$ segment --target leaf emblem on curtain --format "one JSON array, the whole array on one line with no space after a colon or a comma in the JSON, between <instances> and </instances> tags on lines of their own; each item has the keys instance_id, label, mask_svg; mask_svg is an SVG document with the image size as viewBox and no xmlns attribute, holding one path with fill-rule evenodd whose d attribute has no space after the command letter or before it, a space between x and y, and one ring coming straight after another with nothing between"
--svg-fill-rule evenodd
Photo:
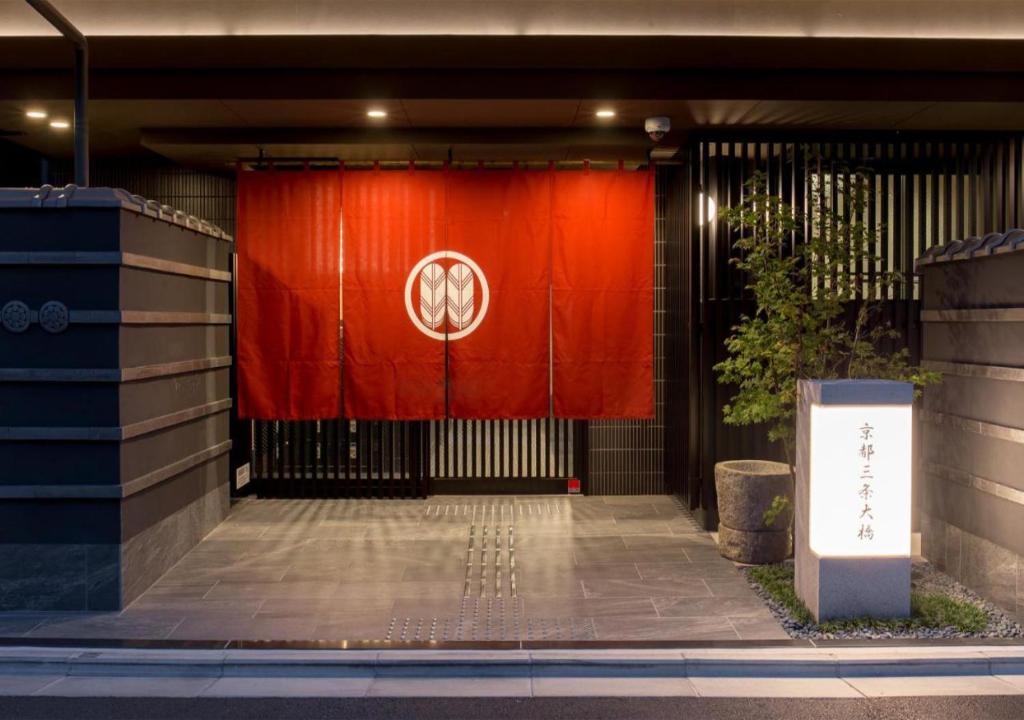
<instances>
[{"instance_id":1,"label":"leaf emblem on curtain","mask_svg":"<svg viewBox=\"0 0 1024 720\"><path fill-rule=\"evenodd\" d=\"M447 295L448 320L456 330L462 330L471 323L474 313L474 278L472 270L465 263L455 263L448 272Z\"/></svg>"},{"instance_id":2,"label":"leaf emblem on curtain","mask_svg":"<svg viewBox=\"0 0 1024 720\"><path fill-rule=\"evenodd\" d=\"M437 263L428 263L420 273L420 315L425 325L431 329L437 329L444 320L446 304L445 299L445 273L442 267Z\"/></svg>"}]
</instances>

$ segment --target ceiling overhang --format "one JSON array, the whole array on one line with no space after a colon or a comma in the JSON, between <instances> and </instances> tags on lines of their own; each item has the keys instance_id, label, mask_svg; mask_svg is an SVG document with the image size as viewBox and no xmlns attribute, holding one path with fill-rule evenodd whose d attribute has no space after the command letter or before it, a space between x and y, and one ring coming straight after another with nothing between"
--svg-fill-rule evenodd
<instances>
[{"instance_id":1,"label":"ceiling overhang","mask_svg":"<svg viewBox=\"0 0 1024 720\"><path fill-rule=\"evenodd\" d=\"M496 36L641 35L911 38L1024 38L1024 23L1019 4L1012 0L972 0L968 2L922 2L918 0L633 0L505 0L496 3L477 0L297 0L270 2L266 0L163 0L154 3L135 0L58 0L59 9L87 35L145 36L358 35L492 35ZM0 5L0 36L53 36L54 31L20 0L1 0Z\"/></svg>"},{"instance_id":2,"label":"ceiling overhang","mask_svg":"<svg viewBox=\"0 0 1024 720\"><path fill-rule=\"evenodd\" d=\"M370 3L342 0L124 3L119 0L60 0L59 6L90 35L92 143L97 154L129 153L145 147L183 162L218 166L263 148L275 154L331 155L385 159L532 158L641 157L653 147L642 130L644 116L671 115L674 129L666 144L678 144L687 130L710 127L1007 130L1024 124L1024 21L999 2L955 3L930 3L928 13L920 13L921 2L694 1L578 2L511 0L502 3L386 0ZM70 48L44 27L10 38L12 9L31 14L23 0L0 0L0 133L51 157L69 152L69 139L25 118L31 104L68 117L73 91ZM197 13L224 20L227 7L237 19L208 34L190 20ZM285 18L268 34L258 35L262 20L286 7L302 21ZM365 114L370 105L388 109L387 127L374 127ZM430 7L436 27L405 35L426 10ZM594 111L609 103L619 114L601 128ZM129 26L111 14L116 7L137 21ZM865 15L867 7L894 25L885 27ZM342 28L331 19L340 8L351 22ZM485 8L492 21L466 24ZM599 24L618 17L614 32ZM987 32L1002 21L1002 33Z\"/></svg>"}]
</instances>

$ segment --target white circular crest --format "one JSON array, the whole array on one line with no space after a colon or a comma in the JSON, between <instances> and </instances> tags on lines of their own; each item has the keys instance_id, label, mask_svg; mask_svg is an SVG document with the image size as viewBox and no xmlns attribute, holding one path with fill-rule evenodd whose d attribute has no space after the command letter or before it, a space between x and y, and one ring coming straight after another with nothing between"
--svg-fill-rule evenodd
<instances>
[{"instance_id":1,"label":"white circular crest","mask_svg":"<svg viewBox=\"0 0 1024 720\"><path fill-rule=\"evenodd\" d=\"M404 295L405 305L409 318L415 327L429 337L439 340L458 340L471 334L480 324L486 315L489 304L489 287L485 276L479 266L470 258L464 254L452 251L438 251L425 256L411 270L407 278ZM436 261L445 259L457 260L463 266L455 265L449 270L455 270L460 280L465 278L464 268L468 267L473 279L479 284L479 309L474 309L471 301L465 313L473 315L467 325L463 321L460 308L460 316L452 322L459 330L447 333L434 328L443 327L448 320L450 298L445 296L445 310L441 311L432 306L424 318L422 313L417 313L413 297L414 287L422 271L432 264L437 265ZM440 322L435 318L438 312L443 314ZM430 327L428 322L435 327Z\"/></svg>"}]
</instances>

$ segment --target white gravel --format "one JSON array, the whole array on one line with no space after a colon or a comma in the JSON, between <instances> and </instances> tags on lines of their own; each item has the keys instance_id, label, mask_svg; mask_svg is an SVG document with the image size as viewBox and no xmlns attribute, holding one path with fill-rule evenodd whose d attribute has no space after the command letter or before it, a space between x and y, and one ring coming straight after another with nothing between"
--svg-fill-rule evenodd
<instances>
[{"instance_id":1,"label":"white gravel","mask_svg":"<svg viewBox=\"0 0 1024 720\"><path fill-rule=\"evenodd\" d=\"M1024 629L1003 611L954 580L925 561L915 561L912 570L912 589L919 592L942 593L955 599L968 602L982 609L990 619L985 630L974 633L961 632L952 627L936 628L919 628L898 630L866 628L832 633L823 632L814 624L801 623L792 616L786 608L772 599L749 575L749 567L741 568L757 595L763 600L791 637L805 639L889 639L894 638L921 639L974 638L1024 638Z\"/></svg>"}]
</instances>

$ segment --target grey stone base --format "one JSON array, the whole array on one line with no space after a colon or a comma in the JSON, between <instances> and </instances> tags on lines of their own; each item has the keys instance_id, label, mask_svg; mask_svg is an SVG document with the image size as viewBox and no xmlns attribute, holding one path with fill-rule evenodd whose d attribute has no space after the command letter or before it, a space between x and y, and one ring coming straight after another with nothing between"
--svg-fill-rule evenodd
<instances>
[{"instance_id":1,"label":"grey stone base","mask_svg":"<svg viewBox=\"0 0 1024 720\"><path fill-rule=\"evenodd\" d=\"M227 517L230 507L228 483L224 482L124 542L91 543L56 540L42 543L0 542L0 610L42 610L107 611L123 609L143 592ZM87 506L77 515L79 523L88 523ZM47 508L34 508L35 513Z\"/></svg>"},{"instance_id":2,"label":"grey stone base","mask_svg":"<svg viewBox=\"0 0 1024 720\"><path fill-rule=\"evenodd\" d=\"M125 542L121 547L122 595L123 605L129 604L147 589L228 516L230 508L229 487L223 484Z\"/></svg>"},{"instance_id":3,"label":"grey stone base","mask_svg":"<svg viewBox=\"0 0 1024 720\"><path fill-rule=\"evenodd\" d=\"M28 543L0 543L0 610L100 610L120 608L119 549L118 544Z\"/></svg>"},{"instance_id":4,"label":"grey stone base","mask_svg":"<svg viewBox=\"0 0 1024 720\"><path fill-rule=\"evenodd\" d=\"M796 592L817 621L862 617L893 618L910 616L911 558L821 558L809 553L796 566Z\"/></svg>"}]
</instances>

